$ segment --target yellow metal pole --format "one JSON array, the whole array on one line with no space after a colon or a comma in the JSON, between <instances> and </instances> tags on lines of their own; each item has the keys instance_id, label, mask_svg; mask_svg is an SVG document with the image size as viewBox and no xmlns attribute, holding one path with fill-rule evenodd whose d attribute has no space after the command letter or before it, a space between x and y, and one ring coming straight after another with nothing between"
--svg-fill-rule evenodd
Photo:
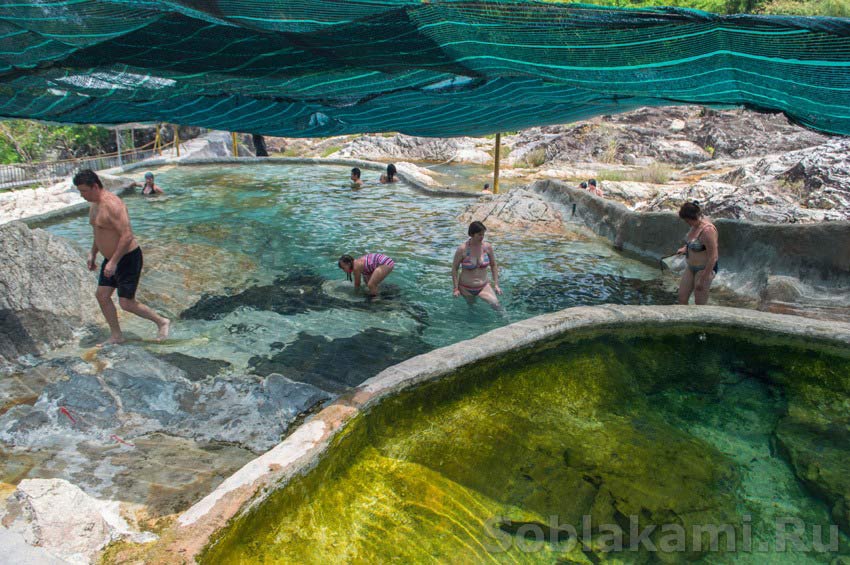
<instances>
[{"instance_id":1,"label":"yellow metal pole","mask_svg":"<svg viewBox=\"0 0 850 565\"><path fill-rule=\"evenodd\" d=\"M238 157L237 132L232 132L232 152L234 157Z\"/></svg>"},{"instance_id":2,"label":"yellow metal pole","mask_svg":"<svg viewBox=\"0 0 850 565\"><path fill-rule=\"evenodd\" d=\"M175 124L174 127L174 139L176 150L176 155L179 159L180 155L180 149L179 130L179 126Z\"/></svg>"},{"instance_id":3,"label":"yellow metal pole","mask_svg":"<svg viewBox=\"0 0 850 565\"><path fill-rule=\"evenodd\" d=\"M156 130L153 151L158 152L161 156L161 150L160 145L161 141L160 136L160 129L161 125L156 123Z\"/></svg>"},{"instance_id":4,"label":"yellow metal pole","mask_svg":"<svg viewBox=\"0 0 850 565\"><path fill-rule=\"evenodd\" d=\"M500 161L500 146L501 134L497 132L495 140L494 167L493 193L498 195L499 189L499 183Z\"/></svg>"}]
</instances>

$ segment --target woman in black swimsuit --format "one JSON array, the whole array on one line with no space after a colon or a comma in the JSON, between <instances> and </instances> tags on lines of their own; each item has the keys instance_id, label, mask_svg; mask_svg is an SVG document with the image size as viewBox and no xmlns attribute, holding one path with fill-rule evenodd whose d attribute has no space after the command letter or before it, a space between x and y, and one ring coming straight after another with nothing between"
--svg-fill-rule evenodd
<instances>
[{"instance_id":1,"label":"woman in black swimsuit","mask_svg":"<svg viewBox=\"0 0 850 565\"><path fill-rule=\"evenodd\" d=\"M704 217L697 201L683 203L679 211L679 215L691 228L686 237L684 246L679 249L676 253L686 255L687 267L681 279L678 294L679 304L687 305L692 292L694 296L694 302L698 305L707 304L710 286L717 271L718 265L718 236L716 228L711 222Z\"/></svg>"},{"instance_id":2,"label":"woman in black swimsuit","mask_svg":"<svg viewBox=\"0 0 850 565\"><path fill-rule=\"evenodd\" d=\"M164 194L164 191L154 183L154 176L150 171L145 174L145 183L141 191L142 195L148 196L152 196L160 194Z\"/></svg>"}]
</instances>

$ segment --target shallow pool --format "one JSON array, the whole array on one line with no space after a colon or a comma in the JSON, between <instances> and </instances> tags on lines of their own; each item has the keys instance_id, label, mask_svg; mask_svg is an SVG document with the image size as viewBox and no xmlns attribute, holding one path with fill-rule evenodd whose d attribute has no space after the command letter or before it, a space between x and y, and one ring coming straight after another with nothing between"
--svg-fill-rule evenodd
<instances>
[{"instance_id":1,"label":"shallow pool","mask_svg":"<svg viewBox=\"0 0 850 565\"><path fill-rule=\"evenodd\" d=\"M486 361L389 398L348 424L316 467L275 492L220 533L202 556L201 563L350 563L354 562L549 563L843 563L850 551L846 464L850 456L845 409L850 399L850 357L846 349L827 349L807 342L757 334L699 330L678 326L671 330L586 332Z\"/></svg>"},{"instance_id":2,"label":"shallow pool","mask_svg":"<svg viewBox=\"0 0 850 565\"><path fill-rule=\"evenodd\" d=\"M412 355L475 336L506 323L570 306L612 302L636 304L673 303L669 284L661 284L658 268L618 254L607 241L587 235L585 229L559 236L488 231L500 264L506 314L500 317L481 302L470 308L461 298L453 299L449 266L455 247L466 239L466 227L455 219L472 201L426 196L401 183L386 185L367 183L360 191L350 188L347 167L291 165L178 167L157 171L156 181L168 195L152 199L136 194L125 198L134 229L145 253L145 268L138 297L176 320L169 340L161 345L146 343L153 350L228 361L237 370L249 368L264 375L274 371L329 388L328 377L344 388ZM387 295L373 304L354 294L335 262L343 252L357 256L374 250L394 257L397 267L386 281ZM69 238L83 250L91 244L91 229L82 216L49 226L48 231ZM121 320L133 338L147 340L153 337L153 326L128 315ZM339 367L348 367L348 374L338 378Z\"/></svg>"}]
</instances>

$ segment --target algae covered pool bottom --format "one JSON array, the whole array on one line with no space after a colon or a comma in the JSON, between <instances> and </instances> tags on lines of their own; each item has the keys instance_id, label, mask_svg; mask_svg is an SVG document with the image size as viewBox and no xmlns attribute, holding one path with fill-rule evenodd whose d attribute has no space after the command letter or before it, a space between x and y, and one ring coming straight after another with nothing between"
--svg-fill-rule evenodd
<instances>
[{"instance_id":1,"label":"algae covered pool bottom","mask_svg":"<svg viewBox=\"0 0 850 565\"><path fill-rule=\"evenodd\" d=\"M318 563L369 562L642 563L701 561L705 563L845 563L838 557L847 556L850 489L847 405L850 400L850 355L849 351L764 335L747 335L676 327L666 332L582 334L479 364L388 399L344 428L315 469L278 490L222 532L201 557L202 563Z\"/></svg>"}]
</instances>

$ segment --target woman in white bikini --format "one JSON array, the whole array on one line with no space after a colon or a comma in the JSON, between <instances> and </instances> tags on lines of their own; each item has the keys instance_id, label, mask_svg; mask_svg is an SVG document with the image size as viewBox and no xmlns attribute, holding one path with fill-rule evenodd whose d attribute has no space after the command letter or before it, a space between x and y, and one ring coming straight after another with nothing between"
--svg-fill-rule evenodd
<instances>
[{"instance_id":1,"label":"woman in white bikini","mask_svg":"<svg viewBox=\"0 0 850 565\"><path fill-rule=\"evenodd\" d=\"M496 294L503 294L498 283L498 269L492 244L484 242L486 228L481 221L473 221L468 228L469 239L458 247L454 255L452 268L453 296L463 296L471 305L478 296L496 310L502 309ZM488 267L492 271L493 283L491 287L487 273ZM460 266L460 275L457 274Z\"/></svg>"},{"instance_id":2,"label":"woman in white bikini","mask_svg":"<svg viewBox=\"0 0 850 565\"><path fill-rule=\"evenodd\" d=\"M698 203L694 201L683 204L679 211L679 215L691 228L686 237L684 246L676 252L686 256L687 267L680 282L678 293L679 304L687 305L693 292L695 304L700 305L707 304L710 286L718 269L718 235L715 225L704 217Z\"/></svg>"}]
</instances>

